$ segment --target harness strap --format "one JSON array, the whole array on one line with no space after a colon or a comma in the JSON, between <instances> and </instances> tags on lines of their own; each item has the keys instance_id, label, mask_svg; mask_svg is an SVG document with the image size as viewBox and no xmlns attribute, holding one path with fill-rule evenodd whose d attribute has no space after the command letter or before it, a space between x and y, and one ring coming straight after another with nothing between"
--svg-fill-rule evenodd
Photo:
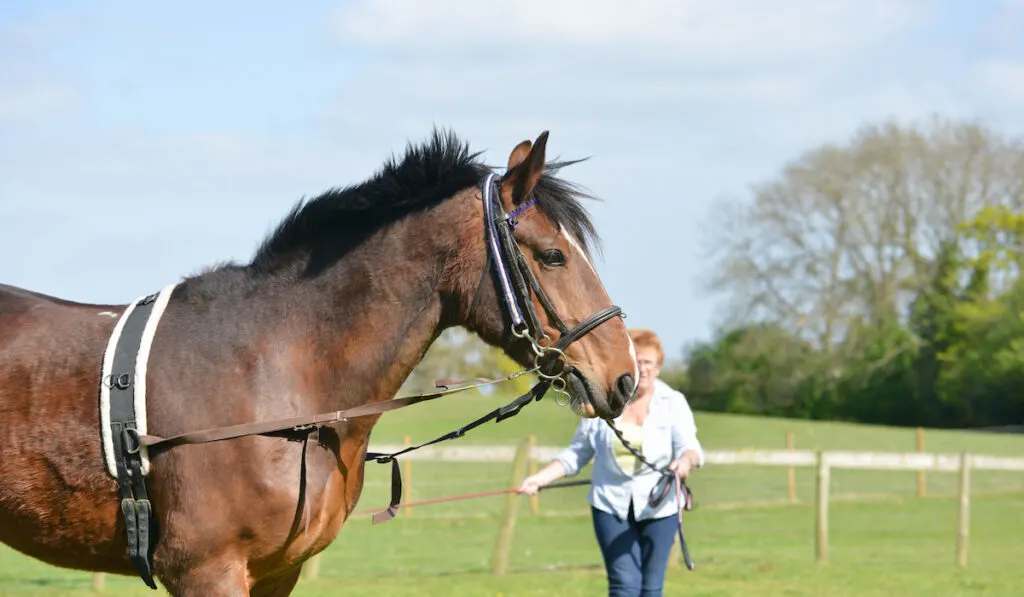
<instances>
[{"instance_id":1,"label":"harness strap","mask_svg":"<svg viewBox=\"0 0 1024 597\"><path fill-rule=\"evenodd\" d=\"M165 438L151 434L139 436L139 444L150 449L183 444L207 443L251 435L258 435L286 431L300 431L353 418L383 413L407 406L440 398L447 395L513 379L537 369L532 368L519 371L503 377L474 384L451 388L432 393L392 399L327 413L219 427L179 434Z\"/></svg>"},{"instance_id":2,"label":"harness strap","mask_svg":"<svg viewBox=\"0 0 1024 597\"><path fill-rule=\"evenodd\" d=\"M463 437L467 432L491 420L499 422L518 414L525 405L533 401L539 401L546 392L550 384L546 380L542 380L527 392L521 395L506 405L496 409L460 428L419 445L411 446L390 454L368 452L365 456L366 461L373 460L382 464L392 462L392 484L391 499L389 505L385 510L374 515L372 519L373 524L379 524L393 519L397 514L402 494L402 480L397 458L401 455L434 444Z\"/></svg>"}]
</instances>

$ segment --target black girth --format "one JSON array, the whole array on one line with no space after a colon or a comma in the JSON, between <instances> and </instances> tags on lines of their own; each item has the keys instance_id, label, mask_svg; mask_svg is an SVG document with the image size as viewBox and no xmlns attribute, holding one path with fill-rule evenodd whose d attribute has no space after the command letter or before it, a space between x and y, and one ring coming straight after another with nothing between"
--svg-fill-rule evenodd
<instances>
[{"instance_id":1,"label":"black girth","mask_svg":"<svg viewBox=\"0 0 1024 597\"><path fill-rule=\"evenodd\" d=\"M152 311L157 295L153 294L138 301L135 308L128 316L116 344L110 378L102 380L110 388L110 430L113 443L121 511L124 518L130 559L146 584L153 589L157 588L153 579L150 557L151 548L155 545L155 533L151 533L151 524L154 520L152 505L149 499L142 470L141 445L135 417L134 403L136 380L136 356L139 351L144 329Z\"/></svg>"}]
</instances>

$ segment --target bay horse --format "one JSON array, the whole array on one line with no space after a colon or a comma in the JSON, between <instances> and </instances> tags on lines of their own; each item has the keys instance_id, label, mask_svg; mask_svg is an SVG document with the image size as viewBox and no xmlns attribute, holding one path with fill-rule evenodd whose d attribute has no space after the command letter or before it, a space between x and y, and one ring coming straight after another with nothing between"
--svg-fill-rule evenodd
<instances>
[{"instance_id":1,"label":"bay horse","mask_svg":"<svg viewBox=\"0 0 1024 597\"><path fill-rule=\"evenodd\" d=\"M452 132L435 130L422 144L409 144L402 159L393 156L368 180L300 201L261 243L248 263L225 262L183 278L162 294L160 324L144 343L149 352L130 384L145 388L145 431L150 447L144 484L152 510L152 573L173 596L282 596L291 594L304 561L328 547L359 500L370 432L404 381L432 343L448 327L463 326L569 396L578 416L615 418L636 390L636 357L620 312L611 302L588 256L598 239L577 186L555 175L570 162L545 163L547 132L514 146L503 175L498 176ZM152 299L127 304L84 304L0 284L0 540L23 553L56 566L125 575L139 574L128 553L123 497L101 445L101 395L119 383L100 376L127 311ZM244 426L297 417L316 424L294 426L293 431L315 427L316 441L297 441L288 432L266 433ZM242 432L187 441L190 432L243 426ZM334 419L315 419L316 413L341 409ZM158 450L160 442L175 437L186 439ZM111 263L112 275L126 275Z\"/></svg>"}]
</instances>

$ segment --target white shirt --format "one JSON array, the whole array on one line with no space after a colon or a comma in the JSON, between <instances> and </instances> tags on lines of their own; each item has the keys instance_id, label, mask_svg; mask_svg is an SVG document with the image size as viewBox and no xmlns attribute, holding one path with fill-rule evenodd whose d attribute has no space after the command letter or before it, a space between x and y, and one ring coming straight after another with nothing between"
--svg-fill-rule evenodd
<instances>
[{"instance_id":1,"label":"white shirt","mask_svg":"<svg viewBox=\"0 0 1024 597\"><path fill-rule=\"evenodd\" d=\"M635 475L623 471L616 461L614 448L621 443L609 425L601 418L582 418L579 423L568 447L555 458L562 463L567 476L574 476L593 459L594 463L588 500L593 507L626 520L632 500L636 520L651 519L674 515L678 512L674 490L670 492L656 509L651 507L648 500L650 492L663 475L645 466ZM704 451L698 439L694 416L683 394L656 378L648 414L643 423L643 438L641 452L645 458L658 468L663 468L689 450L694 450L699 456L699 467L704 465Z\"/></svg>"}]
</instances>

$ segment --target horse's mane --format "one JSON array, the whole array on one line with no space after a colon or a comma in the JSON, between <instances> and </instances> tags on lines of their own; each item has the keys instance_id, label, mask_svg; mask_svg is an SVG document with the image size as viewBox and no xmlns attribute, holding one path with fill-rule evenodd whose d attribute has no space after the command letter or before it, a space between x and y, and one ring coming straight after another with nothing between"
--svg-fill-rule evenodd
<instances>
[{"instance_id":1,"label":"horse's mane","mask_svg":"<svg viewBox=\"0 0 1024 597\"><path fill-rule=\"evenodd\" d=\"M419 145L409 144L400 160L393 155L373 176L361 183L342 188L332 188L313 198L299 201L262 242L246 266L231 264L217 268L223 270L243 270L257 276L273 272L282 266L293 262L295 257L328 247L318 266L309 266L319 271L357 246L382 227L446 200L463 189L479 184L491 169L479 160L480 152L474 152L452 132L435 129L430 137ZM556 225L561 225L589 251L598 247L599 237L580 199L592 197L573 184L555 176L558 170L575 162L550 162L535 189L537 205Z\"/></svg>"}]
</instances>

